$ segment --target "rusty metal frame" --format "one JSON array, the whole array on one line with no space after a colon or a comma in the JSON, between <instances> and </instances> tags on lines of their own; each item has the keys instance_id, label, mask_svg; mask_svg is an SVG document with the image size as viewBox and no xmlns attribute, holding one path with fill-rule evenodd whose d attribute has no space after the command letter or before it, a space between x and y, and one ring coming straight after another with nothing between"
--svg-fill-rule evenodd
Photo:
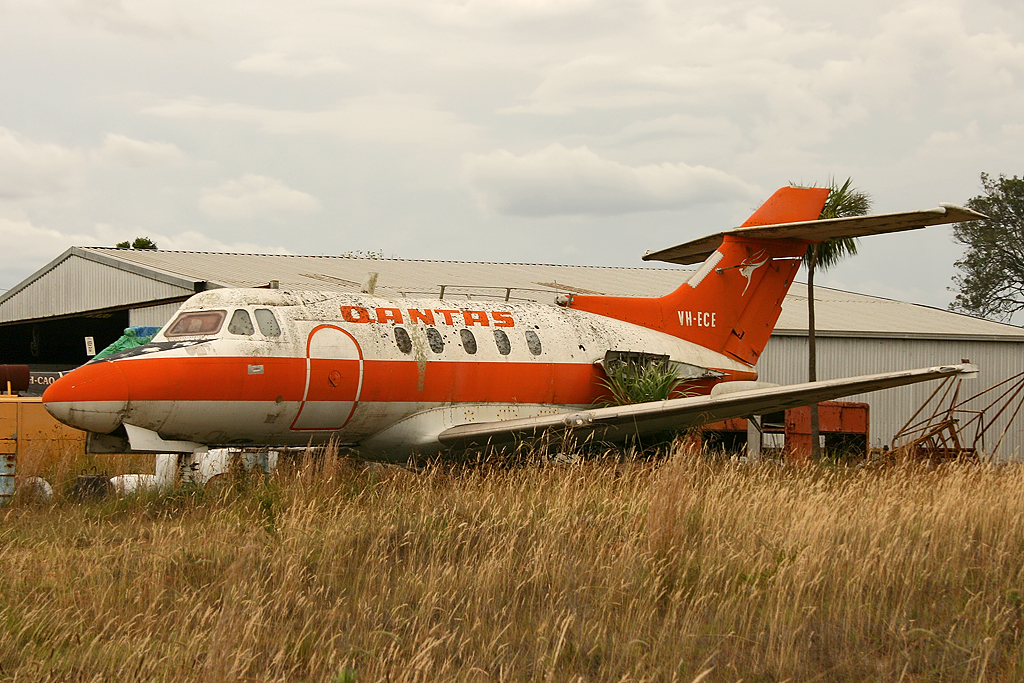
<instances>
[{"instance_id":1,"label":"rusty metal frame","mask_svg":"<svg viewBox=\"0 0 1024 683\"><path fill-rule=\"evenodd\" d=\"M918 458L947 460L985 457L988 462L995 458L1011 425L1024 407L1024 372L1012 376L966 398L961 399L961 378L948 377L937 387L892 439L891 450ZM989 451L986 445L986 436L997 420L1013 409L993 448ZM983 407L967 407L971 402L986 401ZM931 409L928 417L917 419Z\"/></svg>"}]
</instances>

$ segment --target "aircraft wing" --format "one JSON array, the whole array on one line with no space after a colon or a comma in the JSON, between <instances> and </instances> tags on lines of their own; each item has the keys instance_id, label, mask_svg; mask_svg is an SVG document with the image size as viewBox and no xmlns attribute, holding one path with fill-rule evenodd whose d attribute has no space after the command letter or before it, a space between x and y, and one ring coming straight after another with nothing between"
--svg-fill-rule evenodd
<instances>
[{"instance_id":1,"label":"aircraft wing","mask_svg":"<svg viewBox=\"0 0 1024 683\"><path fill-rule=\"evenodd\" d=\"M491 422L463 424L443 431L437 437L442 444L451 447L466 447L513 442L520 437L535 436L547 431L573 430L577 433L596 432L598 437L614 441L632 435L684 429L731 418L766 414L831 399L958 375L973 376L979 370L974 364L957 364L782 386L735 391L728 391L728 383L718 385L711 395L672 399L663 401L590 409L569 413Z\"/></svg>"},{"instance_id":2,"label":"aircraft wing","mask_svg":"<svg viewBox=\"0 0 1024 683\"><path fill-rule=\"evenodd\" d=\"M812 242L912 230L934 225L975 220L987 218L982 214L956 205L943 203L939 207L920 211L830 219L738 228L658 251L646 253L642 258L646 261L661 261L680 264L690 264L702 262L722 244L725 235L741 235L747 237L771 239L798 239Z\"/></svg>"}]
</instances>

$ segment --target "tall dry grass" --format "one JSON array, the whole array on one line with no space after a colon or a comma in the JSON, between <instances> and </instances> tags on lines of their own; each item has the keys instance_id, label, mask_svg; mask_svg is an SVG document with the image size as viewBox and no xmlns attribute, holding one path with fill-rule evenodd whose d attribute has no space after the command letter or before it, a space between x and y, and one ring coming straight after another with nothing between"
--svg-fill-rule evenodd
<instances>
[{"instance_id":1,"label":"tall dry grass","mask_svg":"<svg viewBox=\"0 0 1024 683\"><path fill-rule=\"evenodd\" d=\"M25 681L694 681L845 681L1006 681L1022 679L1024 468L953 465L936 469L894 468L880 471L739 466L680 452L663 461L604 460L568 466L430 468L422 472L372 468L332 455L283 467L269 482L241 475L218 491L177 490L165 494L87 503L61 498L47 504L20 499L0 512L0 678Z\"/></svg>"},{"instance_id":2,"label":"tall dry grass","mask_svg":"<svg viewBox=\"0 0 1024 683\"><path fill-rule=\"evenodd\" d=\"M17 455L16 470L16 479L19 484L30 478L39 477L44 479L59 491L70 491L74 486L79 475L84 474L112 476L129 473L141 473L152 474L154 470L154 456L137 454L96 455L82 453L82 443L45 442L40 440L21 445Z\"/></svg>"}]
</instances>

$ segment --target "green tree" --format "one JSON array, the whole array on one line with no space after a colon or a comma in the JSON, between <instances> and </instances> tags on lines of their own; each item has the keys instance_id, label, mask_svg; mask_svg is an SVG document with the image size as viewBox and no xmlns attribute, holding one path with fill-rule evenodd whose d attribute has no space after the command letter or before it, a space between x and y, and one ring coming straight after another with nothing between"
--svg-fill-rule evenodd
<instances>
[{"instance_id":1,"label":"green tree","mask_svg":"<svg viewBox=\"0 0 1024 683\"><path fill-rule=\"evenodd\" d=\"M966 206L989 217L985 219L954 224L954 240L967 247L966 254L954 264L961 272L953 277L955 296L950 306L951 310L1001 321L1009 321L1013 314L1024 309L1024 179L1014 176L1009 178L1001 174L995 180L986 173L981 173L981 180L984 193L968 200Z\"/></svg>"},{"instance_id":2,"label":"green tree","mask_svg":"<svg viewBox=\"0 0 1024 683\"><path fill-rule=\"evenodd\" d=\"M147 237L136 237L133 242L124 241L116 244L116 248L120 248L127 249L127 248L138 249L154 250L158 249L157 244Z\"/></svg>"},{"instance_id":3,"label":"green tree","mask_svg":"<svg viewBox=\"0 0 1024 683\"><path fill-rule=\"evenodd\" d=\"M857 251L856 238L842 238L809 245L803 259L808 273L808 344L809 381L816 381L816 350L814 292L814 277L817 269L827 270L847 256L855 255ZM826 219L849 217L868 214L871 206L871 199L868 194L852 187L852 178L848 178L840 187L833 178L830 182L830 192L819 218ZM814 404L811 408L812 458L820 458L818 406Z\"/></svg>"}]
</instances>

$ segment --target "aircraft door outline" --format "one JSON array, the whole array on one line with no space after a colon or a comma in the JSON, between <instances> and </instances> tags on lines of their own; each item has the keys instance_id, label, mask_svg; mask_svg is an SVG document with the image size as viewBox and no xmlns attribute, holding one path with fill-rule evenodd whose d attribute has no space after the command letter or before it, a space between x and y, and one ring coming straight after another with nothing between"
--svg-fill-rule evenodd
<instances>
[{"instance_id":1,"label":"aircraft door outline","mask_svg":"<svg viewBox=\"0 0 1024 683\"><path fill-rule=\"evenodd\" d=\"M321 324L313 328L307 337L306 352L306 375L304 391L298 412L290 428L293 431L337 431L343 429L350 421L357 407L362 388L364 372L364 358L359 342L347 331L333 324ZM353 365L357 370L353 383Z\"/></svg>"}]
</instances>

